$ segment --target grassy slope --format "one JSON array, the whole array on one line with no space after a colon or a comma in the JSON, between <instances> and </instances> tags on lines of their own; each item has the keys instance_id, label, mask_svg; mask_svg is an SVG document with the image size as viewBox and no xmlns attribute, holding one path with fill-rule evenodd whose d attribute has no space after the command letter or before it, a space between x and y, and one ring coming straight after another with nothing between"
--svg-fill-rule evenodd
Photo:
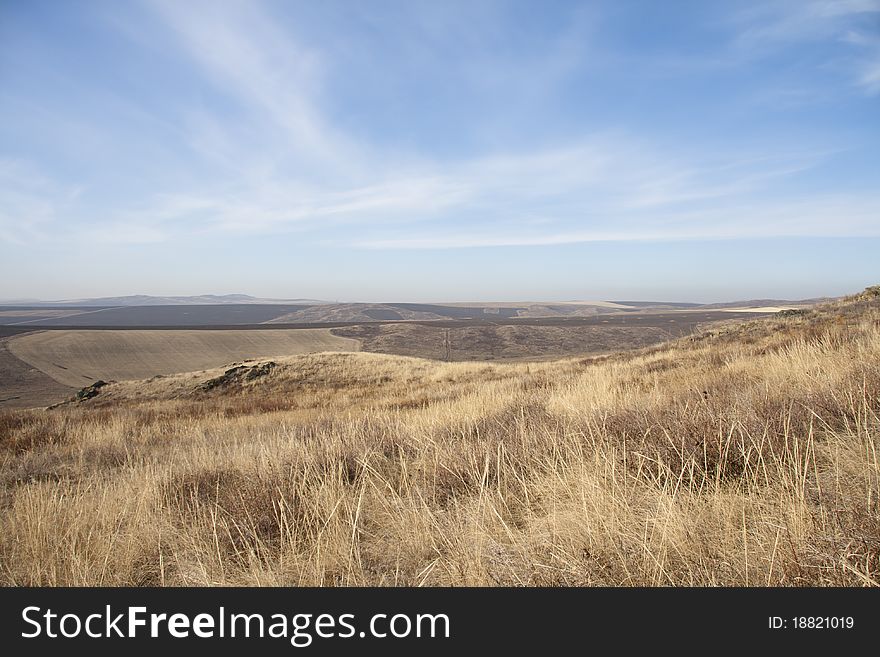
<instances>
[{"instance_id":1,"label":"grassy slope","mask_svg":"<svg viewBox=\"0 0 880 657\"><path fill-rule=\"evenodd\" d=\"M201 584L862 585L880 584L880 301L867 296L789 317L763 320L633 353L600 358L525 364L446 363L372 354L321 354L287 358L270 368L209 372L110 385L90 402L49 411L0 414L0 506L0 580L8 584Z\"/></svg>"}]
</instances>

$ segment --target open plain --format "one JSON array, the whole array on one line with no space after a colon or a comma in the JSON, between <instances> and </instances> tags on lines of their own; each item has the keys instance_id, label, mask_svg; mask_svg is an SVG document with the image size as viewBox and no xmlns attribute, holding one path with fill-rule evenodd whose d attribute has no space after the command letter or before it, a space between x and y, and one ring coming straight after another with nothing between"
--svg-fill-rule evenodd
<instances>
[{"instance_id":1,"label":"open plain","mask_svg":"<svg viewBox=\"0 0 880 657\"><path fill-rule=\"evenodd\" d=\"M73 392L98 380L127 380L209 368L257 357L278 357L320 351L367 351L450 361L534 361L635 349L689 334L716 323L744 321L769 311L744 308L702 310L692 304L672 304L586 302L565 304L321 304L306 306L259 304L111 306L73 309L8 307L2 317L11 322L0 326L0 340L5 354L0 365L0 408L45 406L66 400ZM292 315L294 307L306 310Z\"/></svg>"},{"instance_id":2,"label":"open plain","mask_svg":"<svg viewBox=\"0 0 880 657\"><path fill-rule=\"evenodd\" d=\"M803 585L878 586L880 575L880 288L804 311L722 325L634 351L539 362L451 362L372 353L317 353L247 361L210 370L112 383L54 409L0 411L0 582L16 585Z\"/></svg>"}]
</instances>

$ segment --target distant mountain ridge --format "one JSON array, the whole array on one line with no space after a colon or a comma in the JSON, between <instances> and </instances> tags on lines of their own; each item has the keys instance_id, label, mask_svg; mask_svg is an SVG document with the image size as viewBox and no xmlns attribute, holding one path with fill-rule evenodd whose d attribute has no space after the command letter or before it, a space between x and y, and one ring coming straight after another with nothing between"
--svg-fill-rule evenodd
<instances>
[{"instance_id":1,"label":"distant mountain ridge","mask_svg":"<svg viewBox=\"0 0 880 657\"><path fill-rule=\"evenodd\" d=\"M718 309L744 307L778 306L789 305L813 305L833 301L836 297L819 297L815 298L794 300L770 299L754 299L746 301L725 302L705 304L700 306L703 309Z\"/></svg>"},{"instance_id":2,"label":"distant mountain ridge","mask_svg":"<svg viewBox=\"0 0 880 657\"><path fill-rule=\"evenodd\" d=\"M46 300L27 298L0 299L0 306L55 307L113 307L192 305L242 305L247 304L306 305L310 306L325 305L341 305L370 307L390 306L415 309L439 306L448 307L524 308L532 306L546 306L564 310L563 315L574 311L565 306L579 306L612 309L673 309L700 308L705 309L766 306L790 304L808 305L829 301L834 297L823 297L797 300L757 299L710 303L641 301L602 301L496 302L396 303L377 304L373 303L345 303L305 298L284 299L255 297L247 294L227 294L221 295L208 294L204 295L176 296L132 295L76 299Z\"/></svg>"},{"instance_id":3,"label":"distant mountain ridge","mask_svg":"<svg viewBox=\"0 0 880 657\"><path fill-rule=\"evenodd\" d=\"M1 300L0 305L25 305L35 307L57 307L84 306L97 307L130 306L189 305L264 304L283 304L322 305L330 302L312 299L276 299L260 298L245 294L237 294L215 295L180 296L129 295L114 297L105 297L82 299L48 301L29 299Z\"/></svg>"}]
</instances>

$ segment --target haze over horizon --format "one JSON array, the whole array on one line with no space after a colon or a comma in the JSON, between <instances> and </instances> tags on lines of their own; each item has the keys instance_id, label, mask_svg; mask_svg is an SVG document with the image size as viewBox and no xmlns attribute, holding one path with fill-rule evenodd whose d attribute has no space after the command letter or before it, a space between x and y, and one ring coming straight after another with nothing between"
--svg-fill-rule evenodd
<instances>
[{"instance_id":1,"label":"haze over horizon","mask_svg":"<svg viewBox=\"0 0 880 657\"><path fill-rule=\"evenodd\" d=\"M715 302L760 298L798 299L852 293L880 280L880 0L817 0L728 3L566 2L174 2L170 0L37 2L0 4L0 298L88 298L141 294L176 296L244 290L257 297L403 302L613 299Z\"/></svg>"},{"instance_id":2,"label":"haze over horizon","mask_svg":"<svg viewBox=\"0 0 880 657\"><path fill-rule=\"evenodd\" d=\"M118 300L120 304L141 305L138 301L142 300L148 305L157 305L164 300L177 303L207 304L218 303L258 303L267 304L276 303L357 304L361 303L372 304L420 303L441 305L445 303L455 304L471 303L475 304L512 303L618 303L633 302L702 303L709 304L742 301L807 301L824 297L787 298L767 297L712 299L704 299L697 301L686 299L658 298L631 298L627 299L606 297L582 298L485 299L477 298L441 298L416 301L407 299L384 299L380 298L355 301L343 298L331 299L320 299L294 296L264 297L242 293L212 294L179 295L175 294L159 295L130 294L126 295L70 298L0 297L0 305L24 305L28 303L51 304L75 304L86 305L85 302L105 302Z\"/></svg>"}]
</instances>

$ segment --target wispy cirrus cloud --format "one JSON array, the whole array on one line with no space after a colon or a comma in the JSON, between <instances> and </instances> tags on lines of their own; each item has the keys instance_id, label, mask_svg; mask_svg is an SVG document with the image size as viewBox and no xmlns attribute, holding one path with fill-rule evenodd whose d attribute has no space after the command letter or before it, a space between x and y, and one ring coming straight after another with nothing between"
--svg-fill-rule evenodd
<instances>
[{"instance_id":1,"label":"wispy cirrus cloud","mask_svg":"<svg viewBox=\"0 0 880 657\"><path fill-rule=\"evenodd\" d=\"M16 245L25 245L36 240L45 239L49 229L58 219L65 207L69 206L81 192L79 187L59 184L48 177L34 164L20 159L0 157L0 240Z\"/></svg>"},{"instance_id":2,"label":"wispy cirrus cloud","mask_svg":"<svg viewBox=\"0 0 880 657\"><path fill-rule=\"evenodd\" d=\"M833 57L829 55L826 65L842 70L855 86L872 95L880 89L880 38L877 33L880 22L880 0L778 0L749 6L734 15L733 20L738 29L734 43L735 51L744 57L755 58L801 43L826 44L836 42L848 44L851 50L844 54L837 52Z\"/></svg>"},{"instance_id":3,"label":"wispy cirrus cloud","mask_svg":"<svg viewBox=\"0 0 880 657\"><path fill-rule=\"evenodd\" d=\"M155 157L156 177L143 185L143 192L111 207L78 211L81 224L54 232L57 238L125 244L182 241L207 235L236 236L296 233L315 243L371 248L566 243L592 240L730 238L767 235L816 235L825 216L825 234L874 235L876 195L855 190L841 198L827 190L797 183L826 165L833 152L821 143L797 148L772 142L740 146L733 140L717 139L723 146L682 144L663 137L663 119L652 132L615 123L613 106L595 127L581 126L568 137L540 136L540 125L525 123L536 135L523 141L454 150L406 148L386 133L356 133L328 109L329 78L341 72L333 48L307 43L278 16L279 6L253 2L185 2L145 0L143 5L158 25L170 58L217 94L203 101L198 94L169 98L170 115L156 121L175 142L139 152ZM643 51L624 59L602 51L600 12L584 12L528 58L514 48L508 58L500 55L516 41L495 32L493 16L484 16L487 34L443 6L409 9L413 30L403 38L406 54L443 82L453 69L465 90L480 85L509 93L510 106L482 119L484 123L527 118L568 84L576 87L578 108L605 101L588 86L602 66L612 62L615 76L631 75L639 86L639 67L656 65ZM861 86L870 93L880 78L868 55L876 45L859 21L880 11L880 0L761 3L735 14L732 42L713 53L726 68L744 52L751 58L800 42L844 40L864 56ZM33 218L32 224L58 222L58 202L40 200L64 195L21 190L7 205ZM150 111L134 105L140 126L151 126ZM484 38L495 46L489 54L480 50ZM703 65L682 55L687 66ZM678 113L691 111L685 98Z\"/></svg>"},{"instance_id":4,"label":"wispy cirrus cloud","mask_svg":"<svg viewBox=\"0 0 880 657\"><path fill-rule=\"evenodd\" d=\"M868 94L873 95L880 93L880 27L876 32L870 33L854 30L849 31L842 39L848 43L859 49L862 54L858 65L857 82ZM880 24L880 16L877 23Z\"/></svg>"},{"instance_id":5,"label":"wispy cirrus cloud","mask_svg":"<svg viewBox=\"0 0 880 657\"><path fill-rule=\"evenodd\" d=\"M728 286L730 278L757 280L766 273L851 284L871 270L864 260L880 228L880 137L874 117L880 85L879 0L745 0L735 3L692 3L678 12L656 2L533 3L529 2L285 2L270 0L144 0L69 5L39 1L0 4L0 267L23 288L8 296L58 294L59 281L82 296L175 289L180 293L242 289L269 296L368 297L462 296L460 286L484 278L487 292L518 284L557 295L615 269L614 253L633 257L609 275L671 286ZM691 284L704 248L727 258L727 268ZM459 253L445 250L536 245L529 268L503 250ZM770 255L782 236L785 264L748 262L753 248ZM620 243L596 248L549 248L598 241ZM828 258L825 240L797 238L841 237Z\"/></svg>"},{"instance_id":6,"label":"wispy cirrus cloud","mask_svg":"<svg viewBox=\"0 0 880 657\"><path fill-rule=\"evenodd\" d=\"M183 234L307 234L318 243L367 248L444 248L472 246L539 245L605 240L712 239L789 235L875 235L880 207L876 197L832 197L818 192L806 203L798 193L785 200L760 198L777 185L817 166L833 154L818 152L706 161L672 157L620 135L610 135L570 146L536 152L491 156L406 171L387 169L374 183L359 187L329 188L286 184L280 180L268 180L257 186L246 185L238 190L206 190L201 193L161 195L153 204L129 216L126 221L150 230L122 232L116 224L104 234L104 241L118 236L121 241L174 239Z\"/></svg>"},{"instance_id":7,"label":"wispy cirrus cloud","mask_svg":"<svg viewBox=\"0 0 880 657\"><path fill-rule=\"evenodd\" d=\"M650 222L630 221L620 215L606 227L559 230L547 230L546 225L530 230L525 226L515 226L506 231L425 232L358 242L362 248L386 250L405 249L449 249L524 246L548 246L594 242L738 240L789 237L812 237L827 238L859 236L869 238L880 237L880 195L873 199L838 198L833 196L813 199L808 203L794 202L763 204L738 204L734 206L703 211L679 212L655 215Z\"/></svg>"},{"instance_id":8,"label":"wispy cirrus cloud","mask_svg":"<svg viewBox=\"0 0 880 657\"><path fill-rule=\"evenodd\" d=\"M742 26L737 38L739 43L754 47L763 44L779 46L789 42L813 39L834 38L840 34L841 28L849 26L853 20L860 20L867 16L880 12L880 0L772 0L749 5L733 14L733 19Z\"/></svg>"},{"instance_id":9,"label":"wispy cirrus cloud","mask_svg":"<svg viewBox=\"0 0 880 657\"><path fill-rule=\"evenodd\" d=\"M374 247L381 244L420 248L430 244L559 243L599 239L652 239L661 234L686 238L773 234L775 221L785 223L776 233L797 234L798 227L777 211L760 212L759 230L735 214L706 210L709 204L721 202L754 209L759 195L823 162L822 153L714 153L712 158L652 146L651 142L622 130L585 138L564 146L550 143L525 151L488 153L439 161L423 155L417 157L351 137L333 123L322 106L328 55L302 44L258 3L226 3L219 7L153 0L149 3L190 61L239 106L241 113L229 118L201 108L186 113L188 141L203 162L226 172L227 177L181 191L155 194L152 202L129 214L130 220L149 225L148 232L118 233L126 239L142 234L145 240L214 232L238 234L305 233L324 243ZM873 10L876 3L816 3L786 13L777 4L746 16L739 43L771 43L836 34L827 21ZM559 76L572 71L585 49L568 33L551 59ZM683 226L670 226L670 218L700 215ZM837 224L840 232L866 229L857 222ZM408 53L417 57L418 44L409 42ZM402 229L415 233L412 237L397 237ZM429 41L442 37L426 30Z\"/></svg>"},{"instance_id":10,"label":"wispy cirrus cloud","mask_svg":"<svg viewBox=\"0 0 880 657\"><path fill-rule=\"evenodd\" d=\"M279 158L282 151L289 166L291 161L302 165L297 172L300 177L330 169L337 176L357 161L355 145L326 121L317 105L317 97L321 94L322 64L320 55L290 36L256 3L234 1L218 3L178 2L171 0L150 0L149 4L177 37L180 46L218 88L241 106L250 121L266 124L274 140L273 149ZM260 142L262 148L270 144Z\"/></svg>"}]
</instances>

